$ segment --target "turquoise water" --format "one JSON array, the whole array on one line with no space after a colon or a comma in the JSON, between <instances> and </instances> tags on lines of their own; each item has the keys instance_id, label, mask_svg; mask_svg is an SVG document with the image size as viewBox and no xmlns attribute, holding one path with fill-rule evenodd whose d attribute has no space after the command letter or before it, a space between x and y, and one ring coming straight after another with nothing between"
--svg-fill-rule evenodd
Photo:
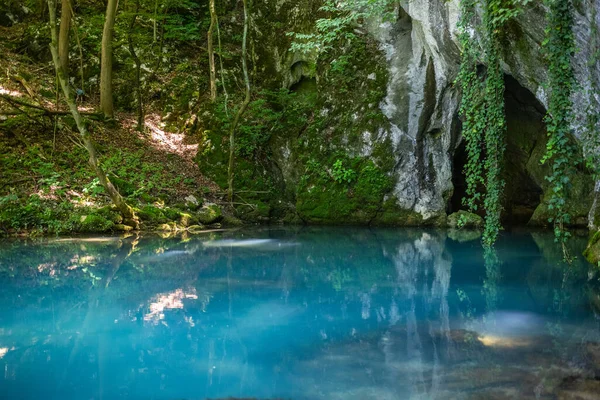
<instances>
[{"instance_id":1,"label":"turquoise water","mask_svg":"<svg viewBox=\"0 0 600 400\"><path fill-rule=\"evenodd\" d=\"M597 278L578 261L568 269L555 261L561 258L550 234L530 232L504 233L498 245L498 262L485 262L478 240L473 235L446 231L334 228L264 229L217 232L188 237L164 238L149 236L41 239L36 241L14 240L0 242L0 399L199 399L212 398L359 399L553 399L575 390L600 397L600 338ZM574 252L584 243L575 239Z\"/></svg>"}]
</instances>

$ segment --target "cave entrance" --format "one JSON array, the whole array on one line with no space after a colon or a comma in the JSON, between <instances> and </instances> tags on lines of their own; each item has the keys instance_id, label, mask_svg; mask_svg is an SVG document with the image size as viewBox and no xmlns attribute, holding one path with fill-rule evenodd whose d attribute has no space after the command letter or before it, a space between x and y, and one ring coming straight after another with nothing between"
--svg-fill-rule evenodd
<instances>
[{"instance_id":1,"label":"cave entrance","mask_svg":"<svg viewBox=\"0 0 600 400\"><path fill-rule=\"evenodd\" d=\"M313 72L312 72L308 63L304 61L299 61L292 65L290 72L291 81L289 83L289 91L296 93L302 98L307 98L310 100L317 92L317 83Z\"/></svg>"},{"instance_id":2,"label":"cave entrance","mask_svg":"<svg viewBox=\"0 0 600 400\"><path fill-rule=\"evenodd\" d=\"M540 203L543 193L542 186L545 174L539 161L545 149L546 143L546 127L543 119L546 112L543 106L530 91L519 84L517 80L505 74L505 108L507 127L507 136L503 172L505 183L502 220L505 225L523 225L527 223ZM450 211L454 212L464 208L460 202L465 195L466 185L463 170L467 160L466 148L464 141L456 149L453 161L453 175L454 193L449 205Z\"/></svg>"}]
</instances>

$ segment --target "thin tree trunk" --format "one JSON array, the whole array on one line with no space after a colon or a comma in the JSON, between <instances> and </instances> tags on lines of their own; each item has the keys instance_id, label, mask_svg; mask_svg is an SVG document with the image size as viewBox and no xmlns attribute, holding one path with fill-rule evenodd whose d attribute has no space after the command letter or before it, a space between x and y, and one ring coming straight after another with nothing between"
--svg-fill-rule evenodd
<instances>
[{"instance_id":1,"label":"thin tree trunk","mask_svg":"<svg viewBox=\"0 0 600 400\"><path fill-rule=\"evenodd\" d=\"M227 117L229 117L228 108L228 93L226 88L224 68L223 66L222 51L220 31L219 25L218 16L216 16L216 27L217 31L218 49L220 68L221 81L223 89L224 97L224 106L225 112Z\"/></svg>"},{"instance_id":2,"label":"thin tree trunk","mask_svg":"<svg viewBox=\"0 0 600 400\"><path fill-rule=\"evenodd\" d=\"M79 37L78 30L75 18L75 15L73 7L72 0L67 0L69 4L71 15L73 25L73 29L78 48L79 52L79 59L80 63L79 64L81 87L80 89L85 93L84 80L83 53L82 46Z\"/></svg>"},{"instance_id":3,"label":"thin tree trunk","mask_svg":"<svg viewBox=\"0 0 600 400\"><path fill-rule=\"evenodd\" d=\"M216 19L215 0L209 0L210 14L211 18L207 36L207 49L209 60L210 86L210 98L213 103L216 99L216 72L214 52L213 43L213 33L216 23Z\"/></svg>"},{"instance_id":4,"label":"thin tree trunk","mask_svg":"<svg viewBox=\"0 0 600 400\"><path fill-rule=\"evenodd\" d=\"M76 102L72 95L67 77L60 63L57 46L58 39L56 31L56 0L48 0L51 34L52 41L50 47L54 64L65 99L79 131L83 143L89 155L89 164L113 202L124 218L126 224L136 227L138 227L138 222L133 210L124 200L118 191L111 182L98 162L97 154L93 142L80 113L77 108Z\"/></svg>"},{"instance_id":5,"label":"thin tree trunk","mask_svg":"<svg viewBox=\"0 0 600 400\"><path fill-rule=\"evenodd\" d=\"M140 5L140 1L138 0L136 2L136 8L131 21L129 29L128 38L129 51L133 59L136 66L136 77L135 75L136 85L135 89L137 104L137 128L139 132L143 131L144 123L144 113L142 100L141 79L141 62L135 51L132 35L133 31L139 11Z\"/></svg>"},{"instance_id":6,"label":"thin tree trunk","mask_svg":"<svg viewBox=\"0 0 600 400\"><path fill-rule=\"evenodd\" d=\"M154 11L153 26L153 42L154 44L157 40L157 15L159 3L159 0L156 0L155 3Z\"/></svg>"},{"instance_id":7,"label":"thin tree trunk","mask_svg":"<svg viewBox=\"0 0 600 400\"><path fill-rule=\"evenodd\" d=\"M112 84L112 74L113 54L112 43L114 26L118 4L118 0L108 0L105 20L104 24L102 40L101 63L100 92L100 108L106 117L112 118L114 115L113 101Z\"/></svg>"},{"instance_id":8,"label":"thin tree trunk","mask_svg":"<svg viewBox=\"0 0 600 400\"><path fill-rule=\"evenodd\" d=\"M249 22L247 6L247 0L243 0L244 22L242 49L242 67L244 76L245 88L245 97L243 102L236 114L230 129L230 145L228 169L228 199L231 204L233 197L233 175L235 144L235 131L239 122L239 121L250 103L250 86L246 56L247 44L248 28Z\"/></svg>"},{"instance_id":9,"label":"thin tree trunk","mask_svg":"<svg viewBox=\"0 0 600 400\"><path fill-rule=\"evenodd\" d=\"M72 13L71 12L70 0L61 0L61 14L59 34L58 41L58 51L60 63L64 72L68 77L69 67L69 37Z\"/></svg>"}]
</instances>

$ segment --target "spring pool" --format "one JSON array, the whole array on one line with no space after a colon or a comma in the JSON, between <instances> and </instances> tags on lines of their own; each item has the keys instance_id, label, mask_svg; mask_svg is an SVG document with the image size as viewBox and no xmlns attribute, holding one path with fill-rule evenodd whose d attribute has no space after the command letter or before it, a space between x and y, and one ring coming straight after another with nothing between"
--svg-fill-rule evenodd
<instances>
[{"instance_id":1,"label":"spring pool","mask_svg":"<svg viewBox=\"0 0 600 400\"><path fill-rule=\"evenodd\" d=\"M164 238L156 236L51 238L35 240L5 240L0 242L0 399L216 399L220 398L343 399L511 399L600 398L600 303L598 279L580 259L571 266L560 264L561 254L549 233L522 231L502 234L494 257L485 257L476 233L415 229L301 228L264 228L206 233L190 237ZM572 242L577 252L586 240Z\"/></svg>"}]
</instances>

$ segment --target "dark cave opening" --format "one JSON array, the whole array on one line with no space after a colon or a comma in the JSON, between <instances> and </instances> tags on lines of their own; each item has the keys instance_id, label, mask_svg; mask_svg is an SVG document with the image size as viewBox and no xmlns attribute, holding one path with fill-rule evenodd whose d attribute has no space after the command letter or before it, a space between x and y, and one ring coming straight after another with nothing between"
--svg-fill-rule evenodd
<instances>
[{"instance_id":1,"label":"dark cave opening","mask_svg":"<svg viewBox=\"0 0 600 400\"><path fill-rule=\"evenodd\" d=\"M529 221L540 202L543 195L542 184L545 175L539 160L545 149L546 139L546 127L544 121L545 110L543 106L530 91L522 86L511 76L505 74L505 109L507 126L506 139L506 146L503 169L503 176L505 183L502 222L507 225L524 225ZM449 205L450 213L466 208L462 205L462 199L465 195L466 184L463 172L467 159L465 142L461 141L455 152L453 162L453 178L454 192Z\"/></svg>"},{"instance_id":2,"label":"dark cave opening","mask_svg":"<svg viewBox=\"0 0 600 400\"><path fill-rule=\"evenodd\" d=\"M316 79L311 71L308 63L304 61L298 61L291 66L290 73L290 81L288 85L290 92L300 93L300 95L316 93L317 87Z\"/></svg>"}]
</instances>

